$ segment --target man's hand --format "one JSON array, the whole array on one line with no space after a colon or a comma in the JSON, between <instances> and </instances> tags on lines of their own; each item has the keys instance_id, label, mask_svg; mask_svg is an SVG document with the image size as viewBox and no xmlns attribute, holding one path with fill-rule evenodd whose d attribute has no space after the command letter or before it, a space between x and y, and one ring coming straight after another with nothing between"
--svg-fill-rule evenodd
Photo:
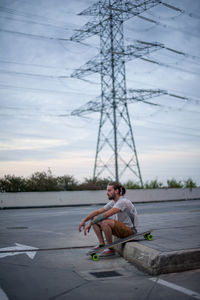
<instances>
[{"instance_id":1,"label":"man's hand","mask_svg":"<svg viewBox=\"0 0 200 300\"><path fill-rule=\"evenodd\" d=\"M83 219L79 225L79 232L81 232L81 231L82 226L84 231L85 229L85 220Z\"/></svg>"},{"instance_id":2,"label":"man's hand","mask_svg":"<svg viewBox=\"0 0 200 300\"><path fill-rule=\"evenodd\" d=\"M84 234L86 237L87 233L89 233L90 230L92 225L90 221L84 228Z\"/></svg>"}]
</instances>

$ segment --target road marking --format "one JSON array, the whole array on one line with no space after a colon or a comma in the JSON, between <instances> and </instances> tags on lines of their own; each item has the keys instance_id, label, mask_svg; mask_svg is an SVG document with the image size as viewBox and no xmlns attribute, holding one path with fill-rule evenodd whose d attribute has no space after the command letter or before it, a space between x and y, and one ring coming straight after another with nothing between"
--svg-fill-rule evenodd
<instances>
[{"instance_id":1,"label":"road marking","mask_svg":"<svg viewBox=\"0 0 200 300\"><path fill-rule=\"evenodd\" d=\"M7 296L3 290L2 290L0 286L0 299L3 300L9 300Z\"/></svg>"},{"instance_id":2,"label":"road marking","mask_svg":"<svg viewBox=\"0 0 200 300\"><path fill-rule=\"evenodd\" d=\"M33 247L16 243L15 242L15 246L11 247L1 248L0 251L0 258L4 258L4 257L17 255L22 254L26 254L29 258L34 259L35 256L37 252L36 251L38 248Z\"/></svg>"},{"instance_id":3,"label":"road marking","mask_svg":"<svg viewBox=\"0 0 200 300\"><path fill-rule=\"evenodd\" d=\"M155 282L165 286L173 289L183 293L192 297L196 299L200 299L200 294L191 290L185 288L180 286L166 281L161 279L153 278L151 278L149 279Z\"/></svg>"}]
</instances>

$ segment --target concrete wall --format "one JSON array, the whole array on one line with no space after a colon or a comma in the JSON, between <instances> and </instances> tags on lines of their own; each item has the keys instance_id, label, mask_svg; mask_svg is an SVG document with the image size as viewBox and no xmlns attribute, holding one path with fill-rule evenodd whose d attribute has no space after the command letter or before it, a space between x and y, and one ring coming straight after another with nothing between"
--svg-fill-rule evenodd
<instances>
[{"instance_id":1,"label":"concrete wall","mask_svg":"<svg viewBox=\"0 0 200 300\"><path fill-rule=\"evenodd\" d=\"M106 191L67 191L63 192L37 192L15 193L0 193L0 208L40 207L59 206L91 205L99 204L103 204L107 202ZM160 189L138 190L127 190L126 196L134 203L141 203L161 201L185 200L190 199L200 199L200 188L196 188L192 189Z\"/></svg>"}]
</instances>

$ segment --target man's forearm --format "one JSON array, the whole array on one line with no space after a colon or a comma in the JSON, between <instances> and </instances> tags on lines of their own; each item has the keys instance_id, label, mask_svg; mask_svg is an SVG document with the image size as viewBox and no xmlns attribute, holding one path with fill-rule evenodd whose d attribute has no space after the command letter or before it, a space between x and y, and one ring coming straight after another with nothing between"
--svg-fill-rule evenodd
<instances>
[{"instance_id":1,"label":"man's forearm","mask_svg":"<svg viewBox=\"0 0 200 300\"><path fill-rule=\"evenodd\" d=\"M86 222L93 219L93 218L99 214L97 213L99 212L95 211L91 213L83 219L84 221L85 222Z\"/></svg>"},{"instance_id":2,"label":"man's forearm","mask_svg":"<svg viewBox=\"0 0 200 300\"><path fill-rule=\"evenodd\" d=\"M102 221L107 218L106 214L105 213L101 213L103 214L100 214L95 218L91 221L92 226L93 225Z\"/></svg>"}]
</instances>

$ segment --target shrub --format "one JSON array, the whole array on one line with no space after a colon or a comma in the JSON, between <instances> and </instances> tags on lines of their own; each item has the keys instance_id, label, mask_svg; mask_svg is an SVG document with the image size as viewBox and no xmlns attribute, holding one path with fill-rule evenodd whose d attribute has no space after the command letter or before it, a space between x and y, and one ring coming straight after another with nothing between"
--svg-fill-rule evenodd
<instances>
[{"instance_id":1,"label":"shrub","mask_svg":"<svg viewBox=\"0 0 200 300\"><path fill-rule=\"evenodd\" d=\"M170 179L172 180L167 180L168 189L169 188L183 188L183 185L181 181L177 181L174 179Z\"/></svg>"},{"instance_id":2,"label":"shrub","mask_svg":"<svg viewBox=\"0 0 200 300\"><path fill-rule=\"evenodd\" d=\"M69 190L67 191L78 190L79 188L79 187L78 183L73 176L67 175L63 175L65 176L59 177L57 179L57 184L60 190L66 191Z\"/></svg>"},{"instance_id":3,"label":"shrub","mask_svg":"<svg viewBox=\"0 0 200 300\"><path fill-rule=\"evenodd\" d=\"M144 188L147 189L156 189L164 187L163 186L163 184L162 183L157 181L157 179L153 180L149 182L148 181L144 184Z\"/></svg>"},{"instance_id":4,"label":"shrub","mask_svg":"<svg viewBox=\"0 0 200 300\"><path fill-rule=\"evenodd\" d=\"M190 178L189 178L185 181L184 182L184 187L187 188L196 188L197 186L195 182L192 182L194 181Z\"/></svg>"},{"instance_id":5,"label":"shrub","mask_svg":"<svg viewBox=\"0 0 200 300\"><path fill-rule=\"evenodd\" d=\"M33 192L38 191L58 191L60 190L58 184L57 185L57 180L52 174L51 170L49 168L47 172L35 172L35 173L31 175L31 177L27 179L27 188L28 190Z\"/></svg>"},{"instance_id":6,"label":"shrub","mask_svg":"<svg viewBox=\"0 0 200 300\"><path fill-rule=\"evenodd\" d=\"M141 185L137 183L130 180L128 182L124 184L124 187L127 189L142 189Z\"/></svg>"},{"instance_id":7,"label":"shrub","mask_svg":"<svg viewBox=\"0 0 200 300\"><path fill-rule=\"evenodd\" d=\"M80 185L80 189L83 190L104 190L106 189L108 184L111 180L107 178L103 178L103 179L95 177L96 178L85 178L83 183Z\"/></svg>"},{"instance_id":8,"label":"shrub","mask_svg":"<svg viewBox=\"0 0 200 300\"><path fill-rule=\"evenodd\" d=\"M0 179L0 191L3 192L22 192L26 191L26 181L23 177L19 177L12 175L5 175L4 177Z\"/></svg>"}]
</instances>

